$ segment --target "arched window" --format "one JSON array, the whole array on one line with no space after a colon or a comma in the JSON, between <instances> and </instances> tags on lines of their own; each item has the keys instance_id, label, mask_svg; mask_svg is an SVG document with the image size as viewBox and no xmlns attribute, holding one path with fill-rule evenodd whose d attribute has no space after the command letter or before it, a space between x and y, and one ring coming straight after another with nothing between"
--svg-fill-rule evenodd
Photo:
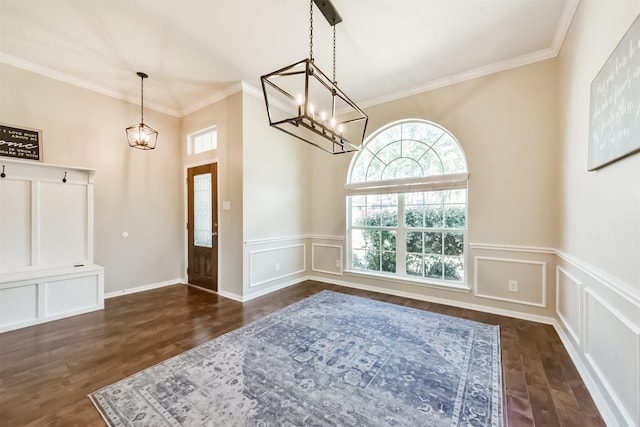
<instances>
[{"instance_id":1,"label":"arched window","mask_svg":"<svg viewBox=\"0 0 640 427\"><path fill-rule=\"evenodd\" d=\"M378 273L416 279L426 282L437 281L451 285L464 283L465 261L464 252L467 228L467 169L465 156L458 142L452 134L437 124L422 120L411 119L396 122L382 128L370 136L359 153L352 159L347 184L349 270Z\"/></svg>"}]
</instances>

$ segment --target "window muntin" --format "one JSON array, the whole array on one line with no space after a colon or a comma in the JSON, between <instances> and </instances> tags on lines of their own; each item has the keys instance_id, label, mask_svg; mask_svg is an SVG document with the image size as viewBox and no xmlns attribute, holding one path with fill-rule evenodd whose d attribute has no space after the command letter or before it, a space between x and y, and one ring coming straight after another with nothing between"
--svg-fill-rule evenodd
<instances>
[{"instance_id":1,"label":"window muntin","mask_svg":"<svg viewBox=\"0 0 640 427\"><path fill-rule=\"evenodd\" d=\"M396 273L396 238L398 226L398 210L397 195L364 195L352 197L350 201L352 224L351 242L352 252L352 264L354 268L392 273Z\"/></svg>"},{"instance_id":2,"label":"window muntin","mask_svg":"<svg viewBox=\"0 0 640 427\"><path fill-rule=\"evenodd\" d=\"M350 258L350 268L359 271L377 272L428 281L451 282L463 282L465 278L464 245L466 240L467 206L466 174L467 170L464 153L455 138L445 129L431 122L416 120L408 120L394 123L373 134L359 153L352 160L347 187L348 227Z\"/></svg>"},{"instance_id":3,"label":"window muntin","mask_svg":"<svg viewBox=\"0 0 640 427\"><path fill-rule=\"evenodd\" d=\"M404 223L407 230L406 237L406 274L412 276L425 277L448 281L464 281L464 246L466 226L466 190L446 190L442 191L404 194L405 202Z\"/></svg>"},{"instance_id":4,"label":"window muntin","mask_svg":"<svg viewBox=\"0 0 640 427\"><path fill-rule=\"evenodd\" d=\"M464 154L455 138L443 128L433 123L421 121L408 121L399 123L383 129L372 135L363 148L354 159L348 183L368 182L395 179L441 175L450 175L467 172L466 162Z\"/></svg>"},{"instance_id":5,"label":"window muntin","mask_svg":"<svg viewBox=\"0 0 640 427\"><path fill-rule=\"evenodd\" d=\"M216 126L211 128L208 128L189 135L188 138L188 154L197 154L217 149L217 130Z\"/></svg>"}]
</instances>

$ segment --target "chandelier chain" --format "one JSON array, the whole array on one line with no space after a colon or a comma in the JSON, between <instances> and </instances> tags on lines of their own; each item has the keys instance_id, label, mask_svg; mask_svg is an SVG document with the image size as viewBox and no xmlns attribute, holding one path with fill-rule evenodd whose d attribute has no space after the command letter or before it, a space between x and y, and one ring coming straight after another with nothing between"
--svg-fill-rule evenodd
<instances>
[{"instance_id":1,"label":"chandelier chain","mask_svg":"<svg viewBox=\"0 0 640 427\"><path fill-rule=\"evenodd\" d=\"M336 74L336 28L334 23L333 28L333 81L334 85L337 85Z\"/></svg>"},{"instance_id":2,"label":"chandelier chain","mask_svg":"<svg viewBox=\"0 0 640 427\"><path fill-rule=\"evenodd\" d=\"M143 86L144 78L141 77L141 104L140 102L141 108L141 124L145 123L144 122L143 117L143 98L144 100L143 94L143 90L144 84Z\"/></svg>"},{"instance_id":3,"label":"chandelier chain","mask_svg":"<svg viewBox=\"0 0 640 427\"><path fill-rule=\"evenodd\" d=\"M310 0L310 48L309 57L312 63L313 61L313 0Z\"/></svg>"}]
</instances>

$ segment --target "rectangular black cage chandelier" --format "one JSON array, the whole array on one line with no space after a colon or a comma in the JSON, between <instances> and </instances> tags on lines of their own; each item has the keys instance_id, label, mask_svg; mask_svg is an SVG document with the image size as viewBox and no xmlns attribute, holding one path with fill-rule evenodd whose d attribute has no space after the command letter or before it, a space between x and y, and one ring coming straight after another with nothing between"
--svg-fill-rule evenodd
<instances>
[{"instance_id":1,"label":"rectangular black cage chandelier","mask_svg":"<svg viewBox=\"0 0 640 427\"><path fill-rule=\"evenodd\" d=\"M343 20L329 0L310 0L310 52L308 58L261 77L261 81L270 125L286 133L332 154L337 154L358 151L361 147L364 137L368 120L368 116L339 88L336 79L336 33L335 26ZM313 8L314 2L333 29L333 79L329 78L315 65L313 55Z\"/></svg>"}]
</instances>

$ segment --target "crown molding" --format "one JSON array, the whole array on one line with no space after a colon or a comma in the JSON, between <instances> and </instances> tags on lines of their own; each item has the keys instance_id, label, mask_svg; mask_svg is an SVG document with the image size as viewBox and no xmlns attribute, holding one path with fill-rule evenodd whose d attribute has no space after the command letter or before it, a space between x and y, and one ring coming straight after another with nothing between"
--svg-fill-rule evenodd
<instances>
[{"instance_id":1,"label":"crown molding","mask_svg":"<svg viewBox=\"0 0 640 427\"><path fill-rule=\"evenodd\" d=\"M361 107L370 107L466 81L556 57L561 48L580 0L570 0L566 2L551 46L535 52L485 66L473 69L432 81L422 85L389 95L369 99L358 102ZM0 51L0 62L9 65L111 97L135 104L139 103L137 99L113 90L32 62L4 53ZM155 111L179 118L183 117L241 91L257 98L262 98L262 91L244 81L238 81L185 108L179 110L146 101L145 106Z\"/></svg>"},{"instance_id":2,"label":"crown molding","mask_svg":"<svg viewBox=\"0 0 640 427\"><path fill-rule=\"evenodd\" d=\"M580 0L571 0L566 2L555 33L554 38L550 47L517 57L469 70L432 81L427 83L392 95L373 98L359 102L357 103L363 108L370 107L404 98L440 88L501 72L553 58L558 55L563 43Z\"/></svg>"},{"instance_id":3,"label":"crown molding","mask_svg":"<svg viewBox=\"0 0 640 427\"><path fill-rule=\"evenodd\" d=\"M561 16L558 24L552 47L555 52L555 56L558 55L563 44L578 6L579 4L579 0L571 0L566 2Z\"/></svg>"},{"instance_id":4,"label":"crown molding","mask_svg":"<svg viewBox=\"0 0 640 427\"><path fill-rule=\"evenodd\" d=\"M246 93L258 99L264 99L262 90L242 80L241 84L242 86L242 90Z\"/></svg>"},{"instance_id":5,"label":"crown molding","mask_svg":"<svg viewBox=\"0 0 640 427\"><path fill-rule=\"evenodd\" d=\"M485 66L473 69L439 79L434 80L426 84L393 94L394 95L373 98L358 103L363 108L370 107L404 98L467 81L516 68L555 57L557 54L553 48L547 48L542 50Z\"/></svg>"},{"instance_id":6,"label":"crown molding","mask_svg":"<svg viewBox=\"0 0 640 427\"><path fill-rule=\"evenodd\" d=\"M200 101L182 110L179 117L183 117L208 106L215 103L220 101L234 94L243 90L244 86L244 82L238 81L231 84L225 88L216 92Z\"/></svg>"},{"instance_id":7,"label":"crown molding","mask_svg":"<svg viewBox=\"0 0 640 427\"><path fill-rule=\"evenodd\" d=\"M135 104L139 104L139 99L127 96L121 93L97 84L89 82L41 65L1 52L0 53L0 62L11 66L31 72L78 87L111 97ZM172 109L147 101L144 106L152 110L176 117L180 117L179 111Z\"/></svg>"}]
</instances>

